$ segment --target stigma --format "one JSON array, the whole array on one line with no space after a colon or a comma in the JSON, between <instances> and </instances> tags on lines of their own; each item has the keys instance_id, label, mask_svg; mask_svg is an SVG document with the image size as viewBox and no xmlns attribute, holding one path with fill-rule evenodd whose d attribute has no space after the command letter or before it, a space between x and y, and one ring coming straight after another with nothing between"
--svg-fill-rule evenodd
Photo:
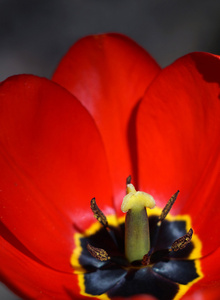
<instances>
[{"instance_id":1,"label":"stigma","mask_svg":"<svg viewBox=\"0 0 220 300\"><path fill-rule=\"evenodd\" d=\"M144 208L151 208L151 209L155 207L155 201L153 197L151 195L144 192L138 191L137 192L133 185L134 184L128 183L126 189L127 193L125 197L123 199L121 207L122 212L126 213L129 209L136 210L140 210Z\"/></svg>"}]
</instances>

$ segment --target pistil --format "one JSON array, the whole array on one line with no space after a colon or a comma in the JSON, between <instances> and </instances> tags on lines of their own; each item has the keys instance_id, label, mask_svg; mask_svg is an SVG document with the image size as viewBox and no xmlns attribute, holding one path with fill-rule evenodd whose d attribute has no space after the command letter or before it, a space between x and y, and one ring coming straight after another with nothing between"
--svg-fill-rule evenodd
<instances>
[{"instance_id":1,"label":"pistil","mask_svg":"<svg viewBox=\"0 0 220 300\"><path fill-rule=\"evenodd\" d=\"M130 182L127 186L127 195L124 197L121 208L122 212L126 213L125 226L125 255L129 262L140 261L142 260L144 255L149 252L150 248L150 243L149 224L147 212L146 208L152 208L155 206L155 202L152 196L144 192L136 191L133 185Z\"/></svg>"}]
</instances>

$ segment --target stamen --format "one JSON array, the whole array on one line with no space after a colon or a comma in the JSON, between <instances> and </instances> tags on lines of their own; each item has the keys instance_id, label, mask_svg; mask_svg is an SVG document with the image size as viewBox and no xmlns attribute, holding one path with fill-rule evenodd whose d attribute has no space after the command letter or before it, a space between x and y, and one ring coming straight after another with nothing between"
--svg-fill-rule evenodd
<instances>
[{"instance_id":1,"label":"stamen","mask_svg":"<svg viewBox=\"0 0 220 300\"><path fill-rule=\"evenodd\" d=\"M170 250L174 251L178 251L184 248L190 243L192 238L193 232L192 227L188 232L188 233L176 240L174 242L172 245Z\"/></svg>"},{"instance_id":2,"label":"stamen","mask_svg":"<svg viewBox=\"0 0 220 300\"><path fill-rule=\"evenodd\" d=\"M103 226L108 234L109 234L116 246L118 246L118 244L114 234L109 227L107 219L103 212L100 210L96 203L96 202L95 198L92 198L90 203L92 204L90 206L93 212L94 216Z\"/></svg>"},{"instance_id":3,"label":"stamen","mask_svg":"<svg viewBox=\"0 0 220 300\"><path fill-rule=\"evenodd\" d=\"M87 248L91 255L95 258L101 261L106 261L110 259L110 257L107 252L103 249L99 248L97 248L88 243L87 246Z\"/></svg>"},{"instance_id":4,"label":"stamen","mask_svg":"<svg viewBox=\"0 0 220 300\"><path fill-rule=\"evenodd\" d=\"M126 179L126 186L131 183L131 175L129 175Z\"/></svg>"},{"instance_id":5,"label":"stamen","mask_svg":"<svg viewBox=\"0 0 220 300\"><path fill-rule=\"evenodd\" d=\"M176 200L177 197L179 193L179 189L169 200L168 202L162 211L162 212L159 218L158 225L159 226L164 219L165 219L167 215L170 211L173 205Z\"/></svg>"},{"instance_id":6,"label":"stamen","mask_svg":"<svg viewBox=\"0 0 220 300\"><path fill-rule=\"evenodd\" d=\"M150 260L152 252L152 249L150 250L149 251L147 254L145 254L141 262L142 264L142 265L146 266L150 264Z\"/></svg>"},{"instance_id":7,"label":"stamen","mask_svg":"<svg viewBox=\"0 0 220 300\"><path fill-rule=\"evenodd\" d=\"M108 227L108 223L107 219L103 213L99 208L96 203L96 202L95 198L92 198L90 204L91 204L90 206L94 215L94 216L104 227Z\"/></svg>"}]
</instances>

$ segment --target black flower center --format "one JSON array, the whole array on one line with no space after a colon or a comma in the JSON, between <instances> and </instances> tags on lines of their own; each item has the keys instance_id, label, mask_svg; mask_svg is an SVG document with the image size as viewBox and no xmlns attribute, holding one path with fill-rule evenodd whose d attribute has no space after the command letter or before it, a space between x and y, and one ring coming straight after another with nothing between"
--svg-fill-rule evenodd
<instances>
[{"instance_id":1,"label":"black flower center","mask_svg":"<svg viewBox=\"0 0 220 300\"><path fill-rule=\"evenodd\" d=\"M124 219L117 225L113 225L109 222L109 230L97 223L90 231L90 234L77 234L75 237L77 247L74 252L71 260L74 268L81 266L81 273L78 269L79 282L82 294L89 296L101 296L100 299L105 299L117 297L128 297L139 294L149 294L160 300L179 299L189 288L193 284L203 276L200 267L200 261L193 258L198 257L201 247L201 243L198 236L194 235L192 241L185 247L179 251L169 251L170 248L174 241L187 234L191 224L189 216L181 216L173 217L168 215L167 219L163 221L159 228L157 225L160 217L159 208L156 212L152 212L149 218L150 243L153 250L148 264L145 267L141 261L134 264L128 262L124 254L125 252L124 238L125 232L125 224ZM102 249L104 248L110 259L101 261L91 255L88 249L88 245L92 245L96 249Z\"/></svg>"}]
</instances>

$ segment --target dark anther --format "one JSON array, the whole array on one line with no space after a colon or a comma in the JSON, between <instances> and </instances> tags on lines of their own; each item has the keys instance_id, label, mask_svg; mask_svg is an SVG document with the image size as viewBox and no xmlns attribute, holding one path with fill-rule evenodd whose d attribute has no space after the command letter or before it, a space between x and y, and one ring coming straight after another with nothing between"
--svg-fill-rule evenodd
<instances>
[{"instance_id":1,"label":"dark anther","mask_svg":"<svg viewBox=\"0 0 220 300\"><path fill-rule=\"evenodd\" d=\"M152 251L152 249L150 250L149 251L147 254L145 254L141 262L143 266L144 265L145 266L149 265Z\"/></svg>"},{"instance_id":2,"label":"dark anther","mask_svg":"<svg viewBox=\"0 0 220 300\"><path fill-rule=\"evenodd\" d=\"M162 211L162 212L159 218L159 222L157 223L161 223L164 220L171 209L174 203L175 202L178 195L179 193L179 189L169 200L168 202Z\"/></svg>"},{"instance_id":3,"label":"dark anther","mask_svg":"<svg viewBox=\"0 0 220 300\"><path fill-rule=\"evenodd\" d=\"M126 179L126 185L130 184L131 182L131 175L129 175Z\"/></svg>"},{"instance_id":4,"label":"dark anther","mask_svg":"<svg viewBox=\"0 0 220 300\"><path fill-rule=\"evenodd\" d=\"M186 247L191 241L193 233L192 227L188 232L188 233L176 240L174 242L171 247L171 248L173 251L177 251L182 249Z\"/></svg>"},{"instance_id":5,"label":"dark anther","mask_svg":"<svg viewBox=\"0 0 220 300\"><path fill-rule=\"evenodd\" d=\"M107 252L103 249L94 247L88 243L87 246L87 248L91 255L95 258L101 261L106 261L110 259L110 258Z\"/></svg>"},{"instance_id":6,"label":"dark anther","mask_svg":"<svg viewBox=\"0 0 220 300\"><path fill-rule=\"evenodd\" d=\"M105 216L101 210L99 208L96 203L96 202L95 198L92 198L90 207L91 207L93 213L95 218L105 227L108 227L108 222Z\"/></svg>"}]
</instances>

